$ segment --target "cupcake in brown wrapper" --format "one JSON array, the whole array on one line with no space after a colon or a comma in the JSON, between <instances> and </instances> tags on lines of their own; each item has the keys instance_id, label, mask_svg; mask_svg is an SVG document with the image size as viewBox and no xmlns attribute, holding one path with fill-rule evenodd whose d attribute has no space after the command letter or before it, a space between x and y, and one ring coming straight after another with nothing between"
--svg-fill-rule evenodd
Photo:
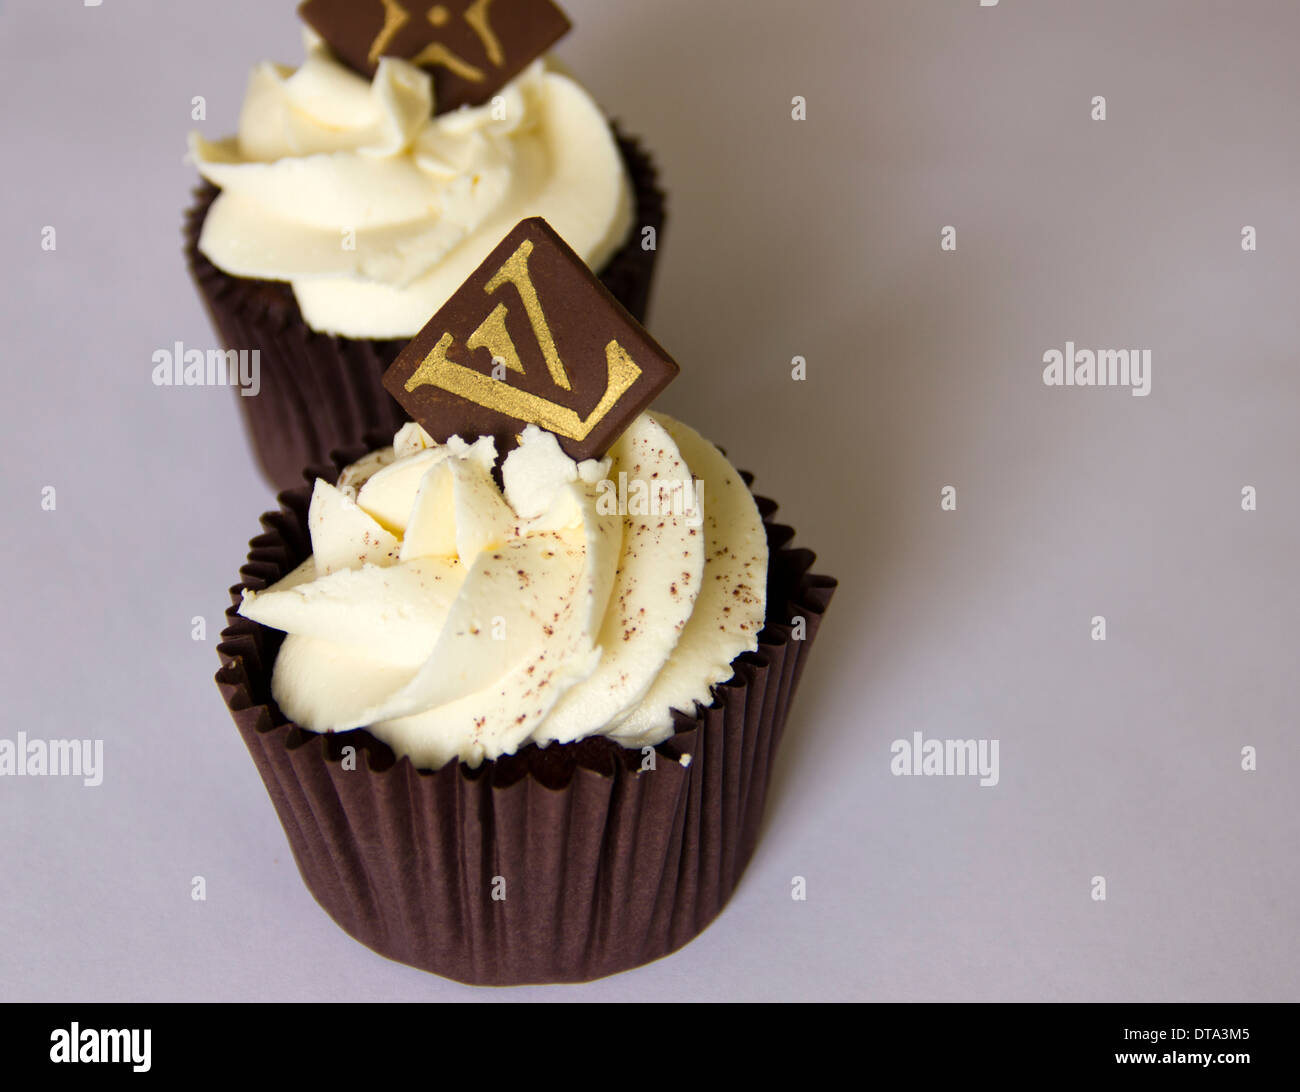
<instances>
[{"instance_id":1,"label":"cupcake in brown wrapper","mask_svg":"<svg viewBox=\"0 0 1300 1092\"><path fill-rule=\"evenodd\" d=\"M258 463L276 491L296 486L303 466L327 463L331 451L358 443L369 430L393 432L409 417L382 387L382 375L409 339L356 339L317 333L306 324L289 283L234 277L219 270L197 247L207 212L220 191L208 182L199 187L184 222L184 247L187 263L218 338L227 350L260 351L260 392L255 396L238 398ZM652 160L637 141L614 130L634 195L635 213L629 238L598 274L602 283L639 322L645 321L657 252L642 246L643 228L653 227L657 246L665 221L665 201Z\"/></svg>"},{"instance_id":2,"label":"cupcake in brown wrapper","mask_svg":"<svg viewBox=\"0 0 1300 1092\"><path fill-rule=\"evenodd\" d=\"M755 652L741 654L710 707L674 713L676 734L647 753L600 736L542 748L533 744L474 769L454 760L436 771L418 769L364 729L330 735L308 732L285 718L271 697L272 669L283 635L235 613L244 589L265 589L296 567L312 551L307 519L310 490L299 488L281 495L281 510L263 516L265 532L252 541L218 650L223 664L216 679L282 822L304 881L322 907L349 934L385 956L461 982L488 985L587 981L645 964L680 948L700 933L724 907L755 847L772 765L812 640L837 583L811 573L814 553L790 547L793 530L773 521L776 504L756 496L769 544L766 620ZM334 454L334 475L365 452L361 448Z\"/></svg>"}]
</instances>

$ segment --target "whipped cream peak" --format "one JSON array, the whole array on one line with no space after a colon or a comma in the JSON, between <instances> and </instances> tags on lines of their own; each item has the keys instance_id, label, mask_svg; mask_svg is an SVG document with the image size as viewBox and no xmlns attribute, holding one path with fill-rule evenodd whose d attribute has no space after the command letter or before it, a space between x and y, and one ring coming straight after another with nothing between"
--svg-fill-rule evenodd
<instances>
[{"instance_id":1,"label":"whipped cream peak","mask_svg":"<svg viewBox=\"0 0 1300 1092\"><path fill-rule=\"evenodd\" d=\"M229 275L291 282L307 324L318 331L353 337L413 337L517 222L543 215L594 270L604 265L628 236L632 219L631 188L609 125L590 97L577 83L539 58L508 83L489 103L433 116L433 85L429 72L401 59L385 57L369 82L341 64L318 37L308 31L305 62L296 70L264 62L251 74L236 136L216 142L192 133L189 154L203 176L222 190L206 216L198 248Z\"/></svg>"},{"instance_id":2,"label":"whipped cream peak","mask_svg":"<svg viewBox=\"0 0 1300 1092\"><path fill-rule=\"evenodd\" d=\"M456 757L474 766L532 741L543 744L603 733L631 747L659 742L672 733L672 709L690 710L731 674L734 657L756 647L765 612L766 536L756 507L743 480L715 447L678 422L651 412L637 418L603 460L576 463L562 452L552 434L530 425L501 464L503 487L494 480L495 446L490 438L435 444L417 424L400 429L392 448L372 453L344 470L337 485L316 481L308 514L313 556L264 592L246 591L240 613L288 634L277 657L271 689L285 714L312 731L338 731L365 727L422 767L435 768ZM613 512L599 501L611 474L648 482L708 480L709 490L703 521L669 509L652 517Z\"/></svg>"}]
</instances>

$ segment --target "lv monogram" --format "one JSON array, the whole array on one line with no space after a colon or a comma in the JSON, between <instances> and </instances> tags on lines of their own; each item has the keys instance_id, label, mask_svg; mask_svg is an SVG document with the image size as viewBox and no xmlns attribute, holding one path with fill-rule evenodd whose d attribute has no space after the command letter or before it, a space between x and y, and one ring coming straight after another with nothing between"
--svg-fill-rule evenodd
<instances>
[{"instance_id":1,"label":"lv monogram","mask_svg":"<svg viewBox=\"0 0 1300 1092\"><path fill-rule=\"evenodd\" d=\"M357 72L373 78L383 57L400 58L423 68L432 76L436 113L448 112L464 105L482 105L569 30L568 19L552 0L302 0L298 13L328 44L335 55Z\"/></svg>"},{"instance_id":2,"label":"lv monogram","mask_svg":"<svg viewBox=\"0 0 1300 1092\"><path fill-rule=\"evenodd\" d=\"M403 386L410 393L422 386L433 386L510 417L529 422L576 441L584 441L643 373L616 338L605 344L606 386L602 398L586 418L570 407L517 388L450 360L447 355L455 340L452 333L445 332ZM565 391L572 391L572 383L560 355L527 264L535 243L525 238L485 285L485 293L492 294L508 283L516 288L535 339L554 385ZM499 301L466 340L467 349L485 348L511 371L527 374L506 325L508 304Z\"/></svg>"},{"instance_id":3,"label":"lv monogram","mask_svg":"<svg viewBox=\"0 0 1300 1092\"><path fill-rule=\"evenodd\" d=\"M505 64L505 52L489 21L489 9L494 0L474 0L461 16L480 41L488 60L499 69ZM433 40L411 59L413 64L430 67L442 65L463 79L473 82L482 82L486 77L482 70L454 53L442 42ZM372 43L367 56L373 66L412 17L411 11L398 0L380 0L384 10L384 24ZM425 17L434 28L441 29L451 21L451 14L443 4L436 4L428 10Z\"/></svg>"},{"instance_id":4,"label":"lv monogram","mask_svg":"<svg viewBox=\"0 0 1300 1092\"><path fill-rule=\"evenodd\" d=\"M532 217L515 226L395 359L382 378L385 390L440 444L455 435L466 441L489 435L496 439L499 453L507 452L524 426L532 423L554 434L564 452L577 462L602 455L678 373L677 364L611 296L584 262L542 218ZM491 375L483 365L491 358Z\"/></svg>"}]
</instances>

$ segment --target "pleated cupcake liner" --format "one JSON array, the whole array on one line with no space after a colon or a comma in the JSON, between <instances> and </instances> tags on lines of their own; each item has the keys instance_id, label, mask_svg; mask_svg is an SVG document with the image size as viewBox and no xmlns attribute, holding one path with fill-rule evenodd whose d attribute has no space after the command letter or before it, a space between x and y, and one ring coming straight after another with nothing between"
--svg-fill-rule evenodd
<instances>
[{"instance_id":1,"label":"pleated cupcake liner","mask_svg":"<svg viewBox=\"0 0 1300 1092\"><path fill-rule=\"evenodd\" d=\"M185 215L183 235L186 260L216 334L226 349L260 351L260 391L255 397L238 396L249 439L264 475L277 490L294 487L304 466L328 463L330 451L357 443L373 428L393 433L408 416L382 386L383 374L409 339L353 339L317 333L307 326L289 283L234 277L222 272L199 251L198 242L207 213L220 190L206 182L195 191L195 202ZM636 209L630 238L599 273L603 284L638 321L645 321L657 252L642 248L642 228L654 227L657 248L665 221L665 201L652 160L637 141L614 130L634 190Z\"/></svg>"},{"instance_id":2,"label":"pleated cupcake liner","mask_svg":"<svg viewBox=\"0 0 1300 1092\"><path fill-rule=\"evenodd\" d=\"M580 982L627 970L670 954L698 935L725 906L755 848L773 762L808 654L837 581L811 572L815 554L792 546L793 529L774 521L775 502L756 496L770 547L767 618L756 651L736 658L733 678L716 688L713 703L690 714L674 712L676 734L650 751L624 747L602 736L543 748L532 745L474 769L454 761L435 771L418 769L367 731L315 734L287 720L269 693L273 666L283 635L236 614L244 589L263 590L301 563L311 551L307 520L309 486L281 494L279 510L262 516L264 532L252 540L218 649L222 665L215 678L279 815L303 880L320 905L347 933L384 956L460 982L479 985ZM342 468L385 440L335 453L332 467L305 475L334 481Z\"/></svg>"}]
</instances>

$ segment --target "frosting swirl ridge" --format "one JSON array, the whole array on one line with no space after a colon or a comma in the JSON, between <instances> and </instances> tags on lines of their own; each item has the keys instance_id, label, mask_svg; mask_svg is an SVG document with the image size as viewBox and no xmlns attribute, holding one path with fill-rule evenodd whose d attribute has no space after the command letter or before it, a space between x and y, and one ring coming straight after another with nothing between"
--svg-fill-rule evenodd
<instances>
[{"instance_id":1,"label":"frosting swirl ridge","mask_svg":"<svg viewBox=\"0 0 1300 1092\"><path fill-rule=\"evenodd\" d=\"M630 747L658 743L673 732L672 711L711 701L711 687L730 678L734 657L756 648L765 610L767 544L761 517L744 481L717 448L686 426L658 413L643 413L602 460L576 463L562 452L553 435L530 425L502 464L502 487L492 476L496 453L491 438L435 444L417 424L404 426L393 444L346 468L336 485L317 480L308 516L314 555L277 584L261 592L245 591L241 614L287 633L273 669L272 694L286 715L310 731L342 731L363 726L424 769L457 759L474 766L532 743L566 742L602 733Z\"/></svg>"},{"instance_id":2,"label":"frosting swirl ridge","mask_svg":"<svg viewBox=\"0 0 1300 1092\"><path fill-rule=\"evenodd\" d=\"M383 58L371 82L339 64L318 36L306 32L307 60L296 70L265 62L251 74L236 136L216 142L192 133L189 152L203 177L221 189L204 222L198 248L227 275L290 282L308 326L320 332L360 338L413 337L519 220L542 215L597 272L623 243L632 223L631 187L609 124L584 88L543 58L534 62L486 104L433 116L433 84L428 72L397 58Z\"/></svg>"}]
</instances>

